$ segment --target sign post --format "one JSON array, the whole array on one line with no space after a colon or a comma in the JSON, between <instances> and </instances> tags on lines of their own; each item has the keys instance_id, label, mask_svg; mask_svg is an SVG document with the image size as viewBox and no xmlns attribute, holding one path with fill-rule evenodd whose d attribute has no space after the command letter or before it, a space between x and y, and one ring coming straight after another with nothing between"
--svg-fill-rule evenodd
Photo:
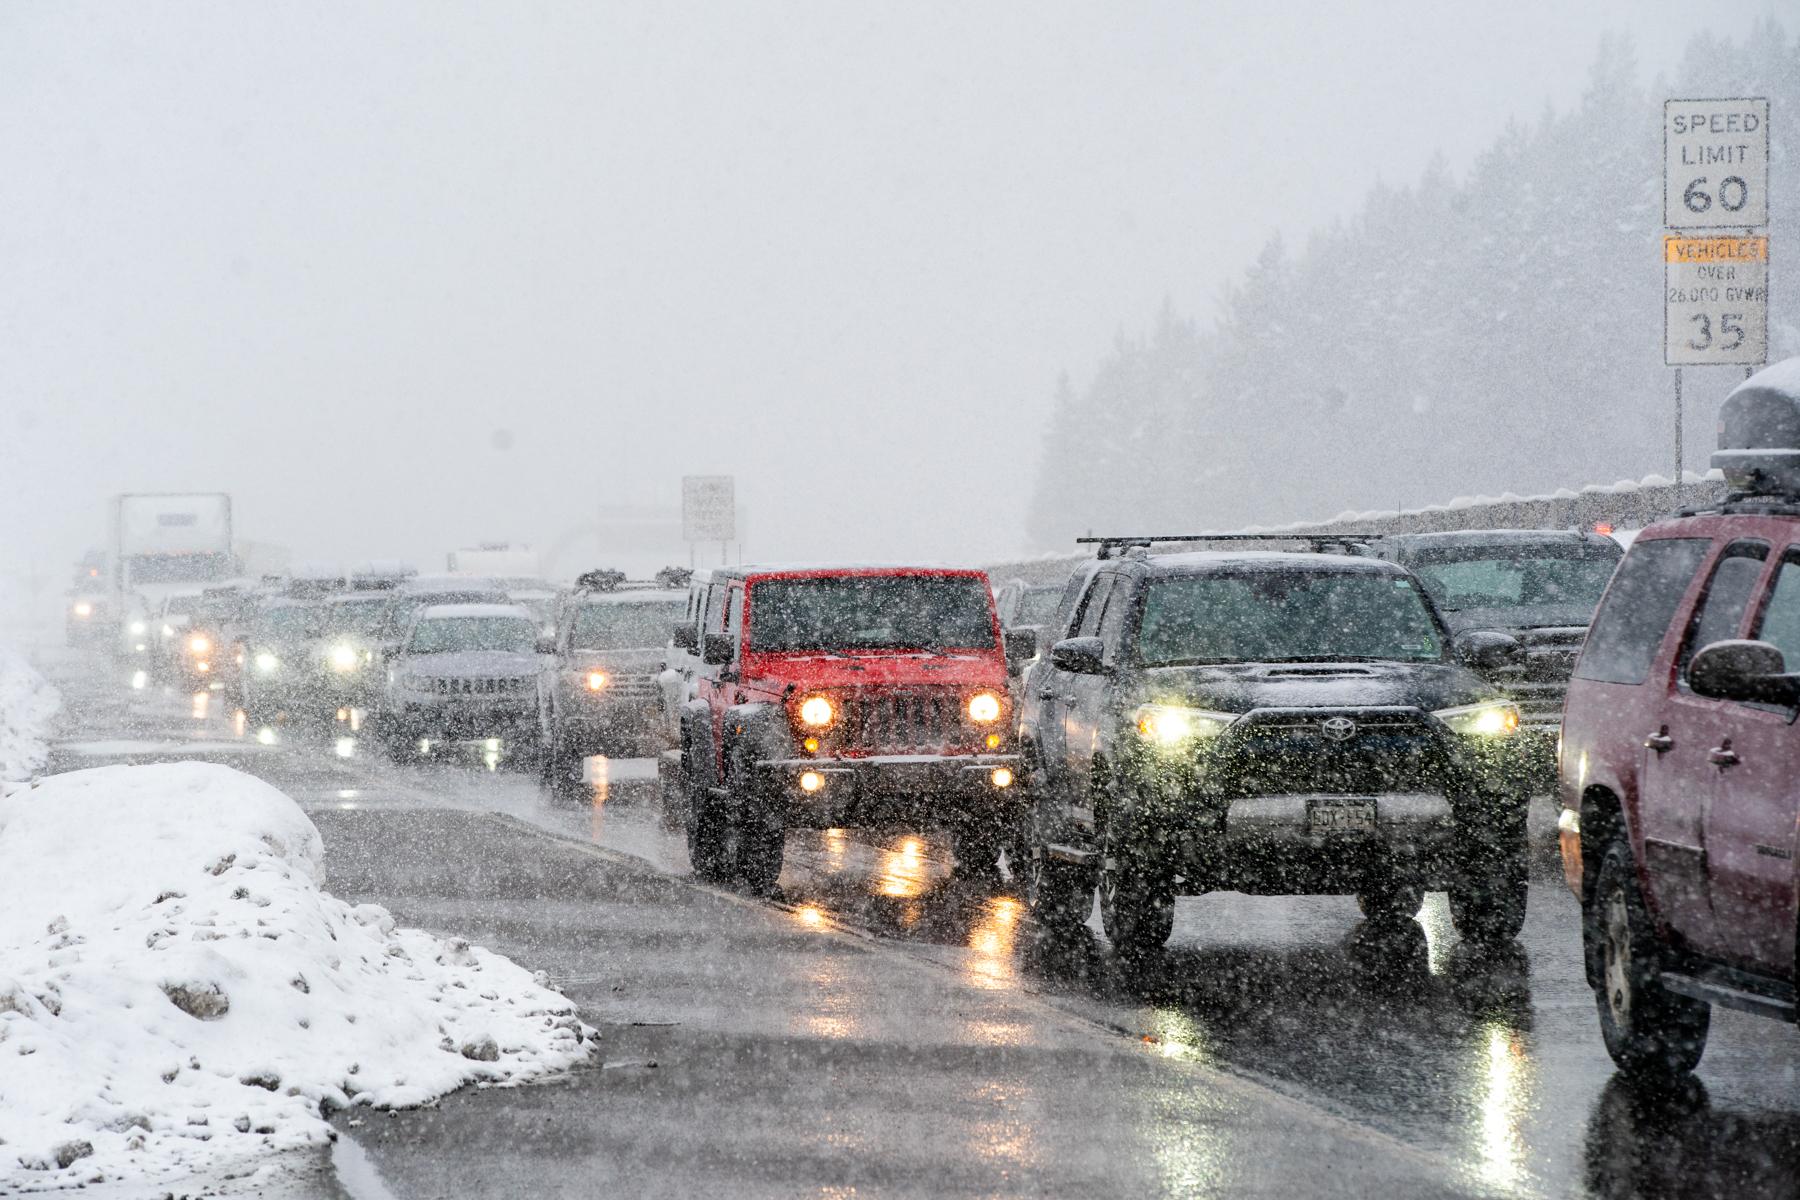
<instances>
[{"instance_id":1,"label":"sign post","mask_svg":"<svg viewBox=\"0 0 1800 1200\"><path fill-rule=\"evenodd\" d=\"M1683 367L1693 365L1761 365L1767 361L1769 100L1759 98L1673 99L1665 101L1664 148L1664 364L1674 368L1675 430L1675 484L1683 479Z\"/></svg>"},{"instance_id":2,"label":"sign post","mask_svg":"<svg viewBox=\"0 0 1800 1200\"><path fill-rule=\"evenodd\" d=\"M725 561L727 544L736 539L735 477L728 475L684 476L682 480L682 516L683 538L690 543L690 558L698 543L718 541L721 546L721 563Z\"/></svg>"}]
</instances>

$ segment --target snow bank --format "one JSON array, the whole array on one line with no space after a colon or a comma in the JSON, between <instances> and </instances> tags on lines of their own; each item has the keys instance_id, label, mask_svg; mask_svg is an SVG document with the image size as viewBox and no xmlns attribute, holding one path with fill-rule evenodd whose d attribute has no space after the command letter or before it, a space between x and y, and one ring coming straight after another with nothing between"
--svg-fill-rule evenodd
<instances>
[{"instance_id":1,"label":"snow bank","mask_svg":"<svg viewBox=\"0 0 1800 1200\"><path fill-rule=\"evenodd\" d=\"M26 779L42 768L48 756L47 738L51 722L61 705L60 695L18 652L0 645L0 781Z\"/></svg>"},{"instance_id":2,"label":"snow bank","mask_svg":"<svg viewBox=\"0 0 1800 1200\"><path fill-rule=\"evenodd\" d=\"M510 960L457 940L401 928L378 905L351 906L320 891L321 840L309 818L280 790L228 768L203 763L101 768L58 775L0 796L0 1195L13 1188L185 1170L328 1139L322 1109L352 1105L416 1106L464 1085L520 1083L568 1068L584 1058L592 1032L577 1020L572 1003Z\"/></svg>"}]
</instances>

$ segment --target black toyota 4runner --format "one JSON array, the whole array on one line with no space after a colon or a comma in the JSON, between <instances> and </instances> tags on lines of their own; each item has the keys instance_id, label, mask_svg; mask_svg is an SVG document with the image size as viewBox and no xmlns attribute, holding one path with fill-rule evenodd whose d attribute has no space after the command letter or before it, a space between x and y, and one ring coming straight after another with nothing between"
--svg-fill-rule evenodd
<instances>
[{"instance_id":1,"label":"black toyota 4runner","mask_svg":"<svg viewBox=\"0 0 1800 1200\"><path fill-rule=\"evenodd\" d=\"M1371 918L1416 914L1425 890L1448 890L1453 921L1463 936L1488 942L1513 938L1523 921L1527 888L1524 777L1515 760L1519 710L1476 672L1519 656L1515 638L1480 631L1453 638L1416 578L1397 564L1339 554L1241 551L1159 555L1107 545L1113 559L1091 572L1048 653L1027 679L1019 730L1035 809L1027 890L1039 919L1054 933L1084 921L1097 883L1107 936L1127 956L1161 947L1171 932L1175 897L1225 889L1255 894L1355 894Z\"/></svg>"}]
</instances>

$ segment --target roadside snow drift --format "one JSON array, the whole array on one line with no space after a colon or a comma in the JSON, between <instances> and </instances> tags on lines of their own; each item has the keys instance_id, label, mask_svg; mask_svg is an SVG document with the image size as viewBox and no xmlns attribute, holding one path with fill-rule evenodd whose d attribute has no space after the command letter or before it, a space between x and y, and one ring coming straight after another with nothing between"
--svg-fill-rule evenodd
<instances>
[{"instance_id":1,"label":"roadside snow drift","mask_svg":"<svg viewBox=\"0 0 1800 1200\"><path fill-rule=\"evenodd\" d=\"M0 781L26 779L42 768L48 757L47 737L50 723L61 706L60 696L18 652L0 645Z\"/></svg>"},{"instance_id":2,"label":"roadside snow drift","mask_svg":"<svg viewBox=\"0 0 1800 1200\"><path fill-rule=\"evenodd\" d=\"M570 1002L504 956L415 930L398 929L384 908L346 904L320 891L321 840L309 818L279 790L224 766L182 764L101 768L55 776L0 796L0 1195L16 1187L205 1168L220 1161L327 1140L322 1108L355 1104L395 1107L421 1104L466 1084L518 1083L565 1069L584 1058L589 1035Z\"/></svg>"}]
</instances>

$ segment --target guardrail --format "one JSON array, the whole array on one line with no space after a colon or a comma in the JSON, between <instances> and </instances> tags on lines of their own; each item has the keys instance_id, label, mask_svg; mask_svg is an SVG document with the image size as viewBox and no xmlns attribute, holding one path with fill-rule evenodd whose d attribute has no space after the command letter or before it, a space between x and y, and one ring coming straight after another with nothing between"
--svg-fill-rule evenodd
<instances>
[{"instance_id":1,"label":"guardrail","mask_svg":"<svg viewBox=\"0 0 1800 1200\"><path fill-rule=\"evenodd\" d=\"M1342 513L1327 520L1228 531L1281 535L1412 533L1486 529L1591 529L1604 525L1620 531L1637 529L1680 509L1719 504L1726 493L1722 476L1714 470L1703 475L1688 472L1679 484L1660 476L1532 496L1470 497L1416 509ZM1059 553L989 565L988 570L996 586L1017 578L1034 584L1065 581L1073 567L1092 555ZM1186 548L1202 548L1206 543L1158 546L1169 553Z\"/></svg>"}]
</instances>

